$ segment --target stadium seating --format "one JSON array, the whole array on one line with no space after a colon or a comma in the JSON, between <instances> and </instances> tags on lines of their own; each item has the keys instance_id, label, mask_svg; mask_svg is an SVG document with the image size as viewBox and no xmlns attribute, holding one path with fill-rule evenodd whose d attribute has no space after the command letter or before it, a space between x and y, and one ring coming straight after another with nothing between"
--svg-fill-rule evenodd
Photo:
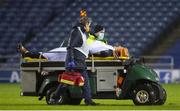
<instances>
[{"instance_id":1,"label":"stadium seating","mask_svg":"<svg viewBox=\"0 0 180 111\"><path fill-rule=\"evenodd\" d=\"M70 28L74 22L78 17L79 11L82 7L87 9L89 15L93 20L94 25L97 23L102 24L106 27L107 35L106 35L109 39L110 44L117 45L121 45L125 46L129 48L131 53L136 56L139 56L145 48L153 42L159 35L164 30L171 24L178 14L178 8L179 4L177 0L171 1L166 0L160 1L152 0L148 1L140 0L139 1L133 0L122 0L116 1L112 0L108 1L97 0L96 2L91 1L85 1L80 0L73 2L66 8L62 14L53 21L43 30L42 29L43 34L37 35L31 42L35 43L38 45L33 45L34 49L37 49L36 47L39 46L38 49L42 50L43 48L48 49L59 46L63 39L67 37L70 31ZM40 43L43 37L52 38L46 42L45 41L46 46ZM33 46L28 45L30 49ZM49 42L53 43L54 45L49 44ZM58 43L55 39L54 41L53 38L58 40ZM41 46L37 44L43 45Z\"/></svg>"},{"instance_id":2,"label":"stadium seating","mask_svg":"<svg viewBox=\"0 0 180 111\"><path fill-rule=\"evenodd\" d=\"M95 0L97 1L91 0L45 0L7 0L0 8L0 55L4 55L17 54L15 49L18 42L23 42L26 47L31 50L44 51L60 46L63 40L68 37L72 26L74 25L79 16L79 12L83 7L88 11L88 16L92 18L93 22L93 26L98 23L104 25L106 29L106 36L108 39L110 44L115 45L121 45L129 48L130 53L135 56L140 56L143 51L156 40L163 31L169 27L179 15L180 5L179 0Z\"/></svg>"},{"instance_id":3,"label":"stadium seating","mask_svg":"<svg viewBox=\"0 0 180 111\"><path fill-rule=\"evenodd\" d=\"M21 0L16 1L12 0L7 0L0 9L1 14L0 23L0 36L2 44L2 48L7 51L4 51L1 53L0 54L4 55L5 54L15 54L16 52L16 50L15 49L18 42L22 42L27 41L33 37L35 37L37 33L40 33L42 29L46 27L46 26L50 21L52 19L53 15L56 12L53 12L54 5L55 5L57 1L53 0L49 0L46 2L43 1L45 0L40 0L36 1L32 0L25 0L27 1ZM62 0L57 2L60 4L63 4L64 1ZM63 6L56 10L62 10Z\"/></svg>"}]
</instances>

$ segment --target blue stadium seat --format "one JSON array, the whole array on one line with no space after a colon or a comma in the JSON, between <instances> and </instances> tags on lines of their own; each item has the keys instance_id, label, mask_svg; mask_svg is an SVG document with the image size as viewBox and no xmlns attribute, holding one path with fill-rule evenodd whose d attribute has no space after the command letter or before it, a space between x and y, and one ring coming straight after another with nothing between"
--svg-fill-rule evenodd
<instances>
[{"instance_id":1,"label":"blue stadium seat","mask_svg":"<svg viewBox=\"0 0 180 111\"><path fill-rule=\"evenodd\" d=\"M131 53L136 56L141 54L154 40L158 38L160 33L166 29L179 15L180 6L180 2L177 0L160 0L162 1L154 0L114 0L107 0L109 1L101 0L90 0L86 1L78 0L75 1L71 0L46 0L48 1L40 0L20 0L16 1L12 0L7 0L0 8L0 41L1 47L6 47L6 45L2 42L11 44L6 52L6 54L16 54L16 51L14 49L15 45L19 42L25 42L25 46L26 46L30 49L39 49L37 50L50 49L56 47L58 47L60 42L65 38L69 36L69 33L73 24L74 25L79 16L79 12L82 8L86 8L89 16L93 19L93 25L98 23L105 26L109 41L113 45L122 44L128 47ZM1 48L0 55L5 54L3 48Z\"/></svg>"}]
</instances>

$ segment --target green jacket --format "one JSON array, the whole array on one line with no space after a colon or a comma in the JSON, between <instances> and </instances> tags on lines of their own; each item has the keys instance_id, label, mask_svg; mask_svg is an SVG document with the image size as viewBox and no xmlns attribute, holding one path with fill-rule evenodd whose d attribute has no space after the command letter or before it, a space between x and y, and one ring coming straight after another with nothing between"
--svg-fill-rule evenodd
<instances>
[{"instance_id":1,"label":"green jacket","mask_svg":"<svg viewBox=\"0 0 180 111\"><path fill-rule=\"evenodd\" d=\"M99 37L97 37L93 34L89 33L88 40L87 38L87 43L88 45L92 43L94 40L99 40L97 38ZM98 41L100 41L106 44L107 44L107 40L105 39L101 40Z\"/></svg>"}]
</instances>

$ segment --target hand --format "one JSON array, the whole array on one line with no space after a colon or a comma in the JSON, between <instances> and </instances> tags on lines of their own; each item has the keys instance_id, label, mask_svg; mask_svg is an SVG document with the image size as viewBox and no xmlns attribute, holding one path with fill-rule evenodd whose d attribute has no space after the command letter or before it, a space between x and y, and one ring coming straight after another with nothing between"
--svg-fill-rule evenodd
<instances>
[{"instance_id":1,"label":"hand","mask_svg":"<svg viewBox=\"0 0 180 111\"><path fill-rule=\"evenodd\" d=\"M70 61L68 64L69 69L70 68L74 68L76 66L74 61Z\"/></svg>"}]
</instances>

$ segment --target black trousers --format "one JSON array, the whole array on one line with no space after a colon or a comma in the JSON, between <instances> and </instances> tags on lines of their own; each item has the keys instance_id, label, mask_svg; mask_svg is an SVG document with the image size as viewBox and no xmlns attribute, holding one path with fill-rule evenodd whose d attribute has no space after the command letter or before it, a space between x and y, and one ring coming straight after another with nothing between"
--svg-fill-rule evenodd
<instances>
[{"instance_id":1,"label":"black trousers","mask_svg":"<svg viewBox=\"0 0 180 111\"><path fill-rule=\"evenodd\" d=\"M25 57L38 58L40 58L41 55L41 58L46 59L45 57L38 52L30 52L30 51L26 53L22 56Z\"/></svg>"}]
</instances>

